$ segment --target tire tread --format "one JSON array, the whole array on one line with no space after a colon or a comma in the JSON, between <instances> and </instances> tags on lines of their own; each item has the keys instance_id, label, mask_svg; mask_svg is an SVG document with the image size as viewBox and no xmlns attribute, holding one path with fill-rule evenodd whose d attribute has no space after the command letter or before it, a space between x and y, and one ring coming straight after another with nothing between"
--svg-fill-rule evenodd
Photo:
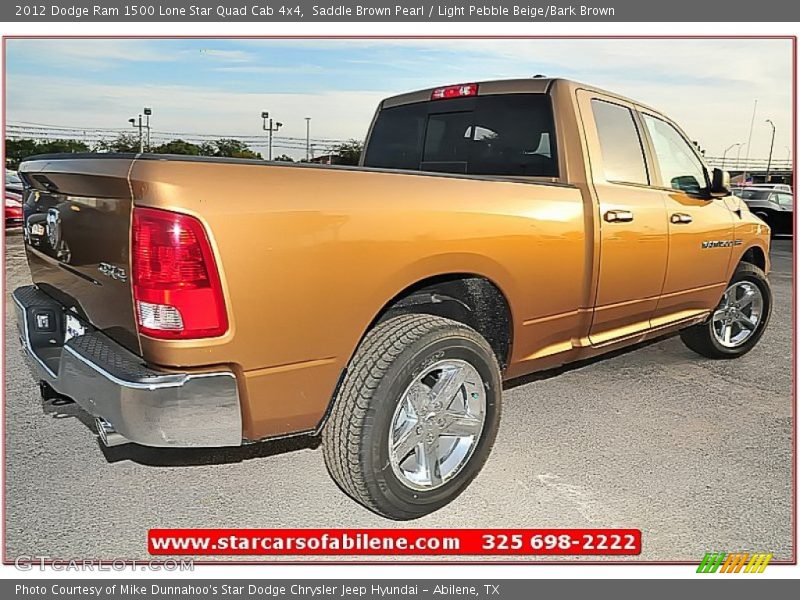
<instances>
[{"instance_id":1,"label":"tire tread","mask_svg":"<svg viewBox=\"0 0 800 600\"><path fill-rule=\"evenodd\" d=\"M342 385L334 400L334 405L327 423L322 433L324 460L332 478L347 494L370 509L382 515L397 518L386 511L370 491L362 464L362 433L368 425L368 411L380 383L395 360L414 342L435 331L445 329L452 332L454 327L460 329L459 333L486 343L480 335L465 325L445 318L426 314L405 314L382 321L366 334L350 362Z\"/></svg>"}]
</instances>

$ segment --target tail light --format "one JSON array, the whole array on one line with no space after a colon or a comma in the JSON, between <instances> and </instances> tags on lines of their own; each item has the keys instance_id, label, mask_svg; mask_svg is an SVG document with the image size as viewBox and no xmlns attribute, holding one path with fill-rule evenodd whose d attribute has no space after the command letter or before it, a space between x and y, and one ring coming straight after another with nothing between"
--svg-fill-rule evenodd
<instances>
[{"instance_id":1,"label":"tail light","mask_svg":"<svg viewBox=\"0 0 800 600\"><path fill-rule=\"evenodd\" d=\"M134 208L133 219L132 270L133 289L140 334L163 339L191 339L224 335L228 328L227 314L218 270L205 228L199 220L189 215L151 208Z\"/></svg>"},{"instance_id":2,"label":"tail light","mask_svg":"<svg viewBox=\"0 0 800 600\"><path fill-rule=\"evenodd\" d=\"M431 100L446 99L461 97L473 96L477 95L478 89L478 84L474 83L468 83L438 88L434 89L431 95Z\"/></svg>"}]
</instances>

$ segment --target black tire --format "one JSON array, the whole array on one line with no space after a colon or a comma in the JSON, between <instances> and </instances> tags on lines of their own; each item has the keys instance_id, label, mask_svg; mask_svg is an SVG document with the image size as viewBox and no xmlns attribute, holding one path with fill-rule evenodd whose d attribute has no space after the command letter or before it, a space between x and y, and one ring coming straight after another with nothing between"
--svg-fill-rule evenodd
<instances>
[{"instance_id":1,"label":"black tire","mask_svg":"<svg viewBox=\"0 0 800 600\"><path fill-rule=\"evenodd\" d=\"M772 294L770 285L763 271L751 263L740 263L737 268L730 282L729 287L740 281L749 281L756 285L761 292L763 300L762 316L753 334L742 344L734 348L726 347L719 342L713 332L711 316L704 322L681 331L680 336L686 346L700 355L714 359L730 359L737 358L752 350L761 338L771 316L772 302Z\"/></svg>"},{"instance_id":2,"label":"black tire","mask_svg":"<svg viewBox=\"0 0 800 600\"><path fill-rule=\"evenodd\" d=\"M397 520L415 519L442 508L458 496L479 472L488 457L499 426L501 395L501 376L496 358L488 342L474 330L456 321L425 314L406 314L386 319L367 333L351 361L322 435L324 459L331 476L344 492L369 509L385 517ZM457 473L440 487L430 490L411 489L395 473L389 461L389 434L396 408L404 392L415 378L437 360L456 359L466 361L476 369L483 380L486 393L485 417L482 431L472 453Z\"/></svg>"}]
</instances>

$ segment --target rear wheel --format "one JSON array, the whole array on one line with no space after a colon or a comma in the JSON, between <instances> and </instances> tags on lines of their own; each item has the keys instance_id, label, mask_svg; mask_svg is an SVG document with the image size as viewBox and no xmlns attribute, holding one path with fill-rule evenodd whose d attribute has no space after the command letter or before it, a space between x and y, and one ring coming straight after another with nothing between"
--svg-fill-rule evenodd
<instances>
[{"instance_id":1,"label":"rear wheel","mask_svg":"<svg viewBox=\"0 0 800 600\"><path fill-rule=\"evenodd\" d=\"M486 340L471 328L451 320L431 315L411 314L387 319L367 334L352 360L323 434L323 452L328 470L339 486L350 496L368 508L386 517L401 520L417 518L445 506L461 493L481 469L491 449L499 424L501 389L500 371L492 349Z\"/></svg>"},{"instance_id":2,"label":"rear wheel","mask_svg":"<svg viewBox=\"0 0 800 600\"><path fill-rule=\"evenodd\" d=\"M765 274L757 267L748 263L740 263L718 306L706 322L686 329L681 332L681 338L687 347L704 356L711 358L736 358L750 351L759 341L770 318L772 303L771 289Z\"/></svg>"}]
</instances>

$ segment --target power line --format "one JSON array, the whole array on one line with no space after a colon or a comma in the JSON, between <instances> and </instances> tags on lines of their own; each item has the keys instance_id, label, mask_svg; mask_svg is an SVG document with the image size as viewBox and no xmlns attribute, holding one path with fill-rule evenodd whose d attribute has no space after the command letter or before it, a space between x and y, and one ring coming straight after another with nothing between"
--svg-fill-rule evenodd
<instances>
[{"instance_id":1,"label":"power line","mask_svg":"<svg viewBox=\"0 0 800 600\"><path fill-rule=\"evenodd\" d=\"M129 128L63 126L22 121L7 123L6 137L10 139L32 139L47 140L68 139L93 144L112 141L123 134L130 134ZM264 136L248 134L217 134L193 132L177 132L152 130L151 135L151 143L158 145L179 140L190 143L201 144L213 142L220 139L235 139L255 148L266 148L267 141ZM277 149L304 152L307 146L306 137L282 136L273 136L273 144ZM734 171L766 168L768 158L751 158L734 161L728 160L725 166ZM309 142L317 152L329 152L349 140L330 138L309 138ZM773 165L780 170L790 170L792 166L792 159L773 159ZM720 166L723 160L718 157L706 157L706 162L711 166Z\"/></svg>"},{"instance_id":2,"label":"power line","mask_svg":"<svg viewBox=\"0 0 800 600\"><path fill-rule=\"evenodd\" d=\"M112 134L129 133L129 128L62 126L20 121L22 122L7 123L7 129L27 132L44 131L57 131L78 134L95 133ZM185 139L189 137L196 139L230 139L262 141L263 136L248 134L229 133L219 134L192 132L180 132L152 130L152 134L159 134L163 136L172 136L172 139ZM340 144L349 140L333 138L316 138L310 138L311 142L326 144ZM274 136L274 139L279 140L306 143L306 137L282 136Z\"/></svg>"},{"instance_id":3,"label":"power line","mask_svg":"<svg viewBox=\"0 0 800 600\"><path fill-rule=\"evenodd\" d=\"M111 142L121 135L130 133L127 128L85 128L58 126L51 126L44 124L11 123L7 124L6 136L10 139L36 139L50 141L61 139L67 139L92 144ZM198 144L211 143L220 139L235 139L255 148L260 148L266 145L265 136L228 134L214 134L158 131L153 130L151 134L151 143L158 145L179 140ZM274 136L274 146L281 150L304 151L306 147L306 139L292 136ZM315 146L324 151L330 151L345 141L327 138L313 138Z\"/></svg>"}]
</instances>

